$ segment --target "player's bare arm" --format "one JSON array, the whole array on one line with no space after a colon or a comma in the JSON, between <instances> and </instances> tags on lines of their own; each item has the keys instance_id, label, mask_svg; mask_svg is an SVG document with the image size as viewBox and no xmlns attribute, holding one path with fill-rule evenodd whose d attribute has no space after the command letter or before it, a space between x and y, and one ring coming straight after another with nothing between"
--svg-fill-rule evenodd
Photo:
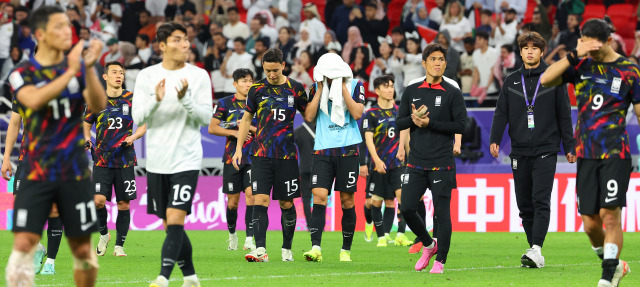
<instances>
[{"instance_id":1,"label":"player's bare arm","mask_svg":"<svg viewBox=\"0 0 640 287\"><path fill-rule=\"evenodd\" d=\"M146 124L142 125L137 128L135 133L130 136L129 136L123 141L127 143L127 146L131 146L132 145L134 141L140 139L145 134L147 129Z\"/></svg>"},{"instance_id":2,"label":"player's bare arm","mask_svg":"<svg viewBox=\"0 0 640 287\"><path fill-rule=\"evenodd\" d=\"M319 104L323 89L323 83L321 82L317 82L316 84L317 86L316 91L312 100L312 101L308 102L304 115L304 117L305 121L309 122L313 122L315 119L317 115Z\"/></svg>"},{"instance_id":3,"label":"player's bare arm","mask_svg":"<svg viewBox=\"0 0 640 287\"><path fill-rule=\"evenodd\" d=\"M557 86L562 83L562 75L570 66L569 60L566 57L562 59L549 66L540 79L541 84L546 87ZM591 51L599 50L602 44L596 40L584 41L582 39L578 39L576 49L577 55L574 55L575 57L580 58L584 57Z\"/></svg>"},{"instance_id":4,"label":"player's bare arm","mask_svg":"<svg viewBox=\"0 0 640 287\"><path fill-rule=\"evenodd\" d=\"M20 128L22 117L18 113L12 112L8 128L7 129L6 142L5 149L2 166L1 168L2 176L5 180L9 180L13 174L12 166L10 161L11 151L14 149L12 148L15 144Z\"/></svg>"},{"instance_id":5,"label":"player's bare arm","mask_svg":"<svg viewBox=\"0 0 640 287\"><path fill-rule=\"evenodd\" d=\"M372 159L375 165L375 171L381 174L386 174L386 169L387 169L386 165L379 156L376 151L374 142L373 137L374 136L373 132L365 132L365 139L367 148Z\"/></svg>"},{"instance_id":6,"label":"player's bare arm","mask_svg":"<svg viewBox=\"0 0 640 287\"><path fill-rule=\"evenodd\" d=\"M102 111L106 106L107 99L106 92L101 83L95 70L94 65L99 58L102 51L103 45L101 41L95 39L90 41L88 51L84 57L84 61L86 72L85 79L86 83L86 87L83 92L83 96L89 108L89 110L95 113ZM76 61L78 59L84 45L84 41L80 41L69 55L69 65L71 66L72 61ZM79 60L78 63L73 65L80 65Z\"/></svg>"},{"instance_id":7,"label":"player's bare arm","mask_svg":"<svg viewBox=\"0 0 640 287\"><path fill-rule=\"evenodd\" d=\"M362 116L364 109L364 105L361 103L356 103L352 96L350 90L346 87L346 83L343 79L342 91L343 97L348 110L351 115L355 120L359 120Z\"/></svg>"},{"instance_id":8,"label":"player's bare arm","mask_svg":"<svg viewBox=\"0 0 640 287\"><path fill-rule=\"evenodd\" d=\"M239 126L238 134L238 138L236 147L236 151L232 159L232 163L237 170L239 170L239 165L242 159L242 147L249 131L254 114L249 112L245 111L241 122Z\"/></svg>"}]
</instances>

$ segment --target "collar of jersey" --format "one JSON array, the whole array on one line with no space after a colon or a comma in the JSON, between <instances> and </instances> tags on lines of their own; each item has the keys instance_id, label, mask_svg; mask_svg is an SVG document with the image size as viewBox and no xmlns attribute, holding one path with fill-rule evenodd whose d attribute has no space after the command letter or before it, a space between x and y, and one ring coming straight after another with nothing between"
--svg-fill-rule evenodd
<instances>
[{"instance_id":1,"label":"collar of jersey","mask_svg":"<svg viewBox=\"0 0 640 287\"><path fill-rule=\"evenodd\" d=\"M431 84L430 84L425 80L422 85L417 88L426 88L438 90L447 91L442 87L441 83Z\"/></svg>"}]
</instances>

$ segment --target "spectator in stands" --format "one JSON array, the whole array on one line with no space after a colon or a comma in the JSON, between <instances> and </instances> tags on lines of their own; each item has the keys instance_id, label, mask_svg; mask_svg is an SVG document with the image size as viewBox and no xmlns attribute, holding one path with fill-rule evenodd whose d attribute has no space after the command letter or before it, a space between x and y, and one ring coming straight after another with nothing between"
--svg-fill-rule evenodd
<instances>
[{"instance_id":1,"label":"spectator in stands","mask_svg":"<svg viewBox=\"0 0 640 287\"><path fill-rule=\"evenodd\" d=\"M559 31L563 31L568 29L568 15L572 14L577 15L582 15L584 12L585 3L581 0L559 0L556 11L556 19L554 23L558 23Z\"/></svg>"},{"instance_id":2,"label":"spectator in stands","mask_svg":"<svg viewBox=\"0 0 640 287\"><path fill-rule=\"evenodd\" d=\"M406 52L406 45L405 32L402 27L398 26L392 29L391 33L392 45L394 49L399 49L404 52L405 50ZM398 81L398 79L395 80Z\"/></svg>"},{"instance_id":3,"label":"spectator in stands","mask_svg":"<svg viewBox=\"0 0 640 287\"><path fill-rule=\"evenodd\" d=\"M374 64L371 71L370 76L368 89L370 93L375 93L375 89L372 83L379 77L386 74L390 74L394 76L394 80L399 83L403 82L402 64L401 60L393 56L393 50L392 41L390 35L385 37L380 37L378 40L380 44L379 47L379 53L380 57L374 59ZM396 93L396 97L400 97L404 90L404 86L400 84L394 86Z\"/></svg>"},{"instance_id":4,"label":"spectator in stands","mask_svg":"<svg viewBox=\"0 0 640 287\"><path fill-rule=\"evenodd\" d=\"M197 14L195 4L188 0L168 0L168 4L165 9L165 16L169 21L174 20L175 15L186 15L187 11L188 11L194 15Z\"/></svg>"},{"instance_id":5,"label":"spectator in stands","mask_svg":"<svg viewBox=\"0 0 640 287\"><path fill-rule=\"evenodd\" d=\"M255 68L252 62L252 55L246 52L246 43L244 39L240 37L236 37L233 42L234 46L233 52L230 50L228 50L222 63L220 69L221 74L225 79L225 84L223 90L227 95L233 94L236 90L233 84L233 79L232 75L235 70L241 68L246 68L250 70L255 74Z\"/></svg>"},{"instance_id":6,"label":"spectator in stands","mask_svg":"<svg viewBox=\"0 0 640 287\"><path fill-rule=\"evenodd\" d=\"M191 47L193 48L190 48L190 52L188 58L188 63L189 63L202 69L204 69L204 65L201 60L199 54L199 53L195 47Z\"/></svg>"},{"instance_id":7,"label":"spectator in stands","mask_svg":"<svg viewBox=\"0 0 640 287\"><path fill-rule=\"evenodd\" d=\"M517 18L522 19L527 9L527 1L517 0L503 0L501 1L495 1L500 4L498 5L500 6L496 7L495 12L501 12L499 11L505 12L512 9L516 11L517 17Z\"/></svg>"},{"instance_id":8,"label":"spectator in stands","mask_svg":"<svg viewBox=\"0 0 640 287\"><path fill-rule=\"evenodd\" d=\"M162 52L159 47L159 43L158 43L157 39L154 39L151 45L153 53L151 57L149 59L146 66L151 66L162 62Z\"/></svg>"},{"instance_id":9,"label":"spectator in stands","mask_svg":"<svg viewBox=\"0 0 640 287\"><path fill-rule=\"evenodd\" d=\"M30 14L30 10L27 7L23 6L18 6L15 10L14 15L15 19L15 23L22 23L22 21L27 20ZM66 9L69 10L73 10L77 12L78 14L78 20L80 20L80 15L77 6L73 5L71 5Z\"/></svg>"},{"instance_id":10,"label":"spectator in stands","mask_svg":"<svg viewBox=\"0 0 640 287\"><path fill-rule=\"evenodd\" d=\"M13 22L14 6L11 3L5 4L2 10L2 16L0 19L0 67L2 67L5 61L10 58L10 52L11 46L17 46L18 42L18 38L17 25Z\"/></svg>"},{"instance_id":11,"label":"spectator in stands","mask_svg":"<svg viewBox=\"0 0 640 287\"><path fill-rule=\"evenodd\" d=\"M227 45L227 40L221 32L213 33L212 40L207 43L207 50L204 62L205 68L211 75L214 92L214 98L219 99L225 96L223 90L227 80L222 75L220 68L224 60L228 50Z\"/></svg>"},{"instance_id":12,"label":"spectator in stands","mask_svg":"<svg viewBox=\"0 0 640 287\"><path fill-rule=\"evenodd\" d=\"M473 81L471 95L478 97L478 103L482 104L487 96L497 97L499 91L494 82L493 73L493 67L498 59L499 55L499 51L488 44L489 37L486 33L480 32L476 34L476 49L473 54L474 65L475 69L473 77Z\"/></svg>"},{"instance_id":13,"label":"spectator in stands","mask_svg":"<svg viewBox=\"0 0 640 287\"><path fill-rule=\"evenodd\" d=\"M429 20L440 25L442 25L443 19L443 15L445 14L446 6L446 1L444 0L435 0L436 5L437 6L430 9L429 14Z\"/></svg>"},{"instance_id":14,"label":"spectator in stands","mask_svg":"<svg viewBox=\"0 0 640 287\"><path fill-rule=\"evenodd\" d=\"M458 75L460 79L461 87L461 91L466 99L470 94L473 82L473 75L475 68L473 59L473 55L475 48L475 39L471 37L467 37L463 39L465 51L461 54L460 59L460 69Z\"/></svg>"},{"instance_id":15,"label":"spectator in stands","mask_svg":"<svg viewBox=\"0 0 640 287\"><path fill-rule=\"evenodd\" d=\"M266 19L262 13L260 14L255 16L254 18L259 18L260 32L264 37L268 37L270 39L270 43L274 43L274 45L278 38L278 31L273 27L269 24L267 18Z\"/></svg>"},{"instance_id":16,"label":"spectator in stands","mask_svg":"<svg viewBox=\"0 0 640 287\"><path fill-rule=\"evenodd\" d=\"M547 10L541 1L535 9L533 14L531 23L535 24L536 28L535 30L548 42L550 41L552 32L552 28L551 24L547 15Z\"/></svg>"},{"instance_id":17,"label":"spectator in stands","mask_svg":"<svg viewBox=\"0 0 640 287\"><path fill-rule=\"evenodd\" d=\"M493 75L495 78L501 89L503 86L503 82L506 77L513 72L520 68L516 66L515 55L512 45L505 44L501 48L500 52L500 56L494 66Z\"/></svg>"},{"instance_id":18,"label":"spectator in stands","mask_svg":"<svg viewBox=\"0 0 640 287\"><path fill-rule=\"evenodd\" d=\"M637 58L640 57L640 32L636 32L635 34L635 38L634 47L631 53L630 52L630 57L632 56Z\"/></svg>"},{"instance_id":19,"label":"spectator in stands","mask_svg":"<svg viewBox=\"0 0 640 287\"><path fill-rule=\"evenodd\" d=\"M422 0L416 7L415 9L410 10L406 17L403 20L402 26L408 31L412 31L417 30L417 24L422 26L431 28L435 30L439 29L439 26L435 22L429 21L427 9Z\"/></svg>"},{"instance_id":20,"label":"spectator in stands","mask_svg":"<svg viewBox=\"0 0 640 287\"><path fill-rule=\"evenodd\" d=\"M295 80L301 83L307 91L310 89L314 82L313 79L313 69L315 65L312 62L312 56L309 52L305 50L300 55L295 61L295 63L292 67L290 77Z\"/></svg>"},{"instance_id":21,"label":"spectator in stands","mask_svg":"<svg viewBox=\"0 0 640 287\"><path fill-rule=\"evenodd\" d=\"M0 67L0 79L5 80L8 76L11 71L22 62L27 61L29 59L18 46L12 46L10 50L10 56L8 60L3 63L2 67Z\"/></svg>"},{"instance_id":22,"label":"spectator in stands","mask_svg":"<svg viewBox=\"0 0 640 287\"><path fill-rule=\"evenodd\" d=\"M249 28L251 32L250 36L247 38L246 43L246 48L248 52L252 53L254 48L255 42L256 40L260 38L265 37L266 36L262 34L261 29L261 20L259 19L262 19L260 15L257 15L257 16L252 19L251 19L250 23Z\"/></svg>"},{"instance_id":23,"label":"spectator in stands","mask_svg":"<svg viewBox=\"0 0 640 287\"><path fill-rule=\"evenodd\" d=\"M220 24L225 25L229 22L228 12L228 8L235 7L235 1L219 0L214 0L214 4L211 7L209 15L210 21L222 23Z\"/></svg>"},{"instance_id":24,"label":"spectator in stands","mask_svg":"<svg viewBox=\"0 0 640 287\"><path fill-rule=\"evenodd\" d=\"M36 45L36 41L31 33L31 29L29 26L28 20L23 20L20 24L20 29L18 39L18 46L28 58L34 54L34 50Z\"/></svg>"},{"instance_id":25,"label":"spectator in stands","mask_svg":"<svg viewBox=\"0 0 640 287\"><path fill-rule=\"evenodd\" d=\"M300 55L303 51L307 51L311 55L313 55L317 50L316 46L311 41L309 35L310 35L309 31L305 28L303 27L300 31L300 38L298 42L294 45L292 50L291 53L292 58L297 59L301 56Z\"/></svg>"},{"instance_id":26,"label":"spectator in stands","mask_svg":"<svg viewBox=\"0 0 640 287\"><path fill-rule=\"evenodd\" d=\"M120 51L118 39L114 38L112 38L107 41L106 46L107 44L108 51L106 52L101 56L100 63L101 66L104 66L105 63L113 61L117 61L123 64L124 60L124 59Z\"/></svg>"},{"instance_id":27,"label":"spectator in stands","mask_svg":"<svg viewBox=\"0 0 640 287\"><path fill-rule=\"evenodd\" d=\"M78 8L74 5L75 6L69 6L66 10L66 14L68 18L71 23L72 35L72 43L75 45L79 40L79 36L80 30L82 26L83 21L81 19ZM21 20L20 22L16 20L15 24L16 23L21 23Z\"/></svg>"},{"instance_id":28,"label":"spectator in stands","mask_svg":"<svg viewBox=\"0 0 640 287\"><path fill-rule=\"evenodd\" d=\"M484 32L488 34L492 33L492 25L491 27L493 13L490 9L485 9L481 11L481 17L480 21L481 25L477 27L475 31L478 32Z\"/></svg>"},{"instance_id":29,"label":"spectator in stands","mask_svg":"<svg viewBox=\"0 0 640 287\"><path fill-rule=\"evenodd\" d=\"M351 62L350 60L352 52L355 48L361 46L364 42L361 35L359 28L356 26L352 26L348 28L348 40L344 43L342 51L342 56L343 60L347 63Z\"/></svg>"},{"instance_id":30,"label":"spectator in stands","mask_svg":"<svg viewBox=\"0 0 640 287\"><path fill-rule=\"evenodd\" d=\"M547 65L551 65L557 61L564 58L566 56L567 50L566 52L566 47L562 44L560 44L549 53L547 54L544 60Z\"/></svg>"},{"instance_id":31,"label":"spectator in stands","mask_svg":"<svg viewBox=\"0 0 640 287\"><path fill-rule=\"evenodd\" d=\"M265 37L261 38L259 38L255 43L255 54L253 57L252 62L255 68L256 75L255 78L256 80L263 79L264 75L262 65L262 58L264 54L268 49L270 45L269 38Z\"/></svg>"},{"instance_id":32,"label":"spectator in stands","mask_svg":"<svg viewBox=\"0 0 640 287\"><path fill-rule=\"evenodd\" d=\"M471 36L471 24L464 15L463 7L458 1L454 1L449 3L440 26L440 31L448 30L450 35L452 39L451 47L453 47L456 51L460 52L464 51L462 40L464 37Z\"/></svg>"},{"instance_id":33,"label":"spectator in stands","mask_svg":"<svg viewBox=\"0 0 640 287\"><path fill-rule=\"evenodd\" d=\"M81 40L89 41L91 36L91 34L89 28L85 27L83 27L80 29L79 38Z\"/></svg>"},{"instance_id":34,"label":"spectator in stands","mask_svg":"<svg viewBox=\"0 0 640 287\"><path fill-rule=\"evenodd\" d=\"M204 47L204 44L198 39L197 34L198 32L195 26L191 23L188 23L185 25L187 29L187 35L190 45L195 48L198 53L198 55L202 55Z\"/></svg>"},{"instance_id":35,"label":"spectator in stands","mask_svg":"<svg viewBox=\"0 0 640 287\"><path fill-rule=\"evenodd\" d=\"M516 20L517 13L515 9L511 8L504 13L504 22L501 22L501 15L499 12L496 16L496 20L491 22L492 31L491 31L489 44L490 46L498 48L506 44L513 44L516 38L518 31L518 23Z\"/></svg>"},{"instance_id":36,"label":"spectator in stands","mask_svg":"<svg viewBox=\"0 0 640 287\"><path fill-rule=\"evenodd\" d=\"M145 10L144 10L140 12L139 17L139 21L142 28L141 27L137 34L146 34L151 40L155 39L156 35L156 24L152 22L151 21L151 15L149 11Z\"/></svg>"},{"instance_id":37,"label":"spectator in stands","mask_svg":"<svg viewBox=\"0 0 640 287\"><path fill-rule=\"evenodd\" d=\"M362 33L362 37L364 42L369 44L374 53L375 56L378 56L378 52L379 44L376 37L383 37L386 35L389 28L389 19L385 16L380 20L375 19L377 8L377 2L370 2L366 4L364 18L361 13L355 13L356 15L353 22L359 29Z\"/></svg>"},{"instance_id":38,"label":"spectator in stands","mask_svg":"<svg viewBox=\"0 0 640 287\"><path fill-rule=\"evenodd\" d=\"M90 18L92 22L99 21L103 24L112 26L113 28L117 30L121 21L123 15L122 4L117 0L98 0L91 3L92 10L91 8L92 13Z\"/></svg>"},{"instance_id":39,"label":"spectator in stands","mask_svg":"<svg viewBox=\"0 0 640 287\"><path fill-rule=\"evenodd\" d=\"M623 57L627 57L624 40L623 39L619 34L615 33L615 31L612 31L611 38L612 36L611 48L617 53L623 56Z\"/></svg>"},{"instance_id":40,"label":"spectator in stands","mask_svg":"<svg viewBox=\"0 0 640 287\"><path fill-rule=\"evenodd\" d=\"M460 54L454 49L450 45L451 38L447 30L442 30L436 37L437 43L444 47L447 51L446 58L446 62L447 62L445 70L444 75L445 76L456 81L458 81L457 73L460 67Z\"/></svg>"},{"instance_id":41,"label":"spectator in stands","mask_svg":"<svg viewBox=\"0 0 640 287\"><path fill-rule=\"evenodd\" d=\"M468 0L466 1L465 2L465 8L467 11L473 9L478 9L483 10L481 11L487 10L493 13L495 10L495 0L478 0L470 1L472 0Z\"/></svg>"},{"instance_id":42,"label":"spectator in stands","mask_svg":"<svg viewBox=\"0 0 640 287\"><path fill-rule=\"evenodd\" d=\"M422 67L422 56L420 47L421 43L421 39L418 34L418 33L414 31L410 34L406 35L407 41L407 52L403 53L398 50L395 50L394 56L398 58L403 60L403 68L402 68L404 76L403 82L403 86L408 86L409 82L417 78L423 77L425 72L424 67Z\"/></svg>"},{"instance_id":43,"label":"spectator in stands","mask_svg":"<svg viewBox=\"0 0 640 287\"><path fill-rule=\"evenodd\" d=\"M293 65L295 57L291 54L295 43L296 43L292 36L292 30L287 27L283 27L279 29L278 41L276 47L281 50L283 54L283 58L286 64L284 69L283 74L287 76L291 73L291 65ZM304 25L301 26L304 27Z\"/></svg>"},{"instance_id":44,"label":"spectator in stands","mask_svg":"<svg viewBox=\"0 0 640 287\"><path fill-rule=\"evenodd\" d=\"M371 69L368 69L371 63L368 46L363 45L354 48L354 51L352 59L350 59L349 64L350 67L353 72L353 77L363 83L363 86L368 87L369 85L370 73ZM375 94L369 93L368 96L366 92L364 97L371 97L375 98Z\"/></svg>"},{"instance_id":45,"label":"spectator in stands","mask_svg":"<svg viewBox=\"0 0 640 287\"><path fill-rule=\"evenodd\" d=\"M336 34L339 42L346 48L345 44L349 39L348 32L356 16L362 16L362 10L360 6L355 3L355 0L343 0L343 4L337 7L334 12L329 26ZM347 63L348 62L348 58L343 57Z\"/></svg>"},{"instance_id":46,"label":"spectator in stands","mask_svg":"<svg viewBox=\"0 0 640 287\"><path fill-rule=\"evenodd\" d=\"M122 63L126 72L124 81L125 83L125 88L132 89L132 87L135 87L135 82L139 71L145 67L145 63L141 58L136 51L136 47L132 44L128 42L121 42L120 45L120 50L122 54L123 59Z\"/></svg>"},{"instance_id":47,"label":"spectator in stands","mask_svg":"<svg viewBox=\"0 0 640 287\"><path fill-rule=\"evenodd\" d=\"M247 11L247 20L252 19L258 14L264 12L265 19L274 17L269 10L270 5L272 0L242 0L242 4Z\"/></svg>"},{"instance_id":48,"label":"spectator in stands","mask_svg":"<svg viewBox=\"0 0 640 287\"><path fill-rule=\"evenodd\" d=\"M425 6L424 5L424 1L420 0L407 0L403 7L401 17L401 19L406 19L409 15L414 13L418 10L418 6L421 5Z\"/></svg>"},{"instance_id":49,"label":"spectator in stands","mask_svg":"<svg viewBox=\"0 0 640 287\"><path fill-rule=\"evenodd\" d=\"M145 5L144 1L132 0L126 0L124 7L123 15L122 20L122 24L119 29L118 38L122 41L126 41L132 43L134 43L139 30L142 28L139 17L140 13L145 10Z\"/></svg>"},{"instance_id":50,"label":"spectator in stands","mask_svg":"<svg viewBox=\"0 0 640 287\"><path fill-rule=\"evenodd\" d=\"M136 38L135 45L138 51L138 55L142 61L142 62L146 64L151 56L152 54L152 49L149 45L149 39L147 35L143 34L138 34Z\"/></svg>"},{"instance_id":51,"label":"spectator in stands","mask_svg":"<svg viewBox=\"0 0 640 287\"><path fill-rule=\"evenodd\" d=\"M300 17L302 8L302 2L299 0L272 0L270 11L275 19L275 28L279 29L283 27L290 27L295 30L299 29L301 21Z\"/></svg>"},{"instance_id":52,"label":"spectator in stands","mask_svg":"<svg viewBox=\"0 0 640 287\"><path fill-rule=\"evenodd\" d=\"M327 30L325 25L322 21L315 4L310 2L305 5L303 9L303 13L305 20L301 23L300 27L307 28L310 34L310 38L312 42L318 46L322 46L324 43L324 36Z\"/></svg>"},{"instance_id":53,"label":"spectator in stands","mask_svg":"<svg viewBox=\"0 0 640 287\"><path fill-rule=\"evenodd\" d=\"M313 56L313 62L317 63L320 57L325 54L329 52L332 48L337 51L339 51L338 55L339 53L341 56L342 47L339 42L338 42L334 32L331 30L327 30L324 35L323 38L323 43L316 52Z\"/></svg>"},{"instance_id":54,"label":"spectator in stands","mask_svg":"<svg viewBox=\"0 0 640 287\"><path fill-rule=\"evenodd\" d=\"M222 32L224 36L228 39L234 39L240 37L244 39L248 39L251 35L249 26L246 24L240 21L240 17L238 13L238 9L235 7L231 7L227 9L227 13L229 22L222 28Z\"/></svg>"},{"instance_id":55,"label":"spectator in stands","mask_svg":"<svg viewBox=\"0 0 640 287\"><path fill-rule=\"evenodd\" d=\"M576 47L578 39L581 37L580 32L579 25L582 20L580 15L573 14L569 14L567 18L567 29L561 32L559 37L558 44L563 44L568 51L572 51Z\"/></svg>"}]
</instances>

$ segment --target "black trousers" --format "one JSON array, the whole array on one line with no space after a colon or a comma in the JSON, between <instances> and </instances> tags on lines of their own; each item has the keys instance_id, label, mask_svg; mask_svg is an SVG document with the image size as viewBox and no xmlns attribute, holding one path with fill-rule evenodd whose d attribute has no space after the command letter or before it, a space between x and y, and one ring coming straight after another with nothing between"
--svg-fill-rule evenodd
<instances>
[{"instance_id":1,"label":"black trousers","mask_svg":"<svg viewBox=\"0 0 640 287\"><path fill-rule=\"evenodd\" d=\"M549 153L531 157L511 155L511 159L515 188L515 194L517 203L529 246L537 245L542 247L548 230L550 219L550 199L552 191L556 169L557 157L555 153Z\"/></svg>"}]
</instances>

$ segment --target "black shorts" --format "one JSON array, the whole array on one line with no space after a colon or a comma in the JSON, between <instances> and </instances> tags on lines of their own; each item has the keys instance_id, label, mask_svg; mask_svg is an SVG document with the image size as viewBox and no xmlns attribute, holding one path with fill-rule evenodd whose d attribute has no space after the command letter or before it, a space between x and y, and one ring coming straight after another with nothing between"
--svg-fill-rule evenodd
<instances>
[{"instance_id":1,"label":"black shorts","mask_svg":"<svg viewBox=\"0 0 640 287\"><path fill-rule=\"evenodd\" d=\"M17 195L20 187L20 184L22 180L25 176L25 172L24 170L23 163L21 162L19 162L16 168L16 171L14 175L13 186L13 194L16 195Z\"/></svg>"},{"instance_id":2,"label":"black shorts","mask_svg":"<svg viewBox=\"0 0 640 287\"><path fill-rule=\"evenodd\" d=\"M331 195L332 186L336 191L343 192L353 193L357 191L357 181L359 174L360 165L358 156L350 156L346 157L332 156L314 155L313 158L312 169L311 188L323 188L328 190ZM334 178L335 180L335 187L334 184Z\"/></svg>"},{"instance_id":3,"label":"black shorts","mask_svg":"<svg viewBox=\"0 0 640 287\"><path fill-rule=\"evenodd\" d=\"M148 196L147 203L147 213L156 215L162 219L166 219L166 208L173 208L186 211L190 215L193 197L195 195L199 174L198 170L186 171L173 174L159 174L148 172L147 181L148 188L147 189Z\"/></svg>"},{"instance_id":4,"label":"black shorts","mask_svg":"<svg viewBox=\"0 0 640 287\"><path fill-rule=\"evenodd\" d=\"M95 194L99 194L106 197L107 201L111 201L112 195L112 187L115 188L116 199L118 202L123 201L129 201L137 198L137 191L135 177L134 167L132 166L124 168L109 168L97 166L93 166L93 180L95 187Z\"/></svg>"},{"instance_id":5,"label":"black shorts","mask_svg":"<svg viewBox=\"0 0 640 287\"><path fill-rule=\"evenodd\" d=\"M224 164L223 171L223 194L237 194L245 190L251 186L251 165L243 165L239 166L240 170L236 170L232 164Z\"/></svg>"},{"instance_id":6,"label":"black shorts","mask_svg":"<svg viewBox=\"0 0 640 287\"><path fill-rule=\"evenodd\" d=\"M577 167L576 185L578 210L580 214L587 215L598 214L602 207L622 207L626 206L626 194L630 180L630 176L632 169L632 163L631 159L584 159L578 158Z\"/></svg>"},{"instance_id":7,"label":"black shorts","mask_svg":"<svg viewBox=\"0 0 640 287\"><path fill-rule=\"evenodd\" d=\"M299 170L298 167L298 161L294 159L279 159L251 156L252 168L252 190L254 195L258 194L271 195L273 200L290 200L301 197ZM271 192L273 188L273 193Z\"/></svg>"},{"instance_id":8,"label":"black shorts","mask_svg":"<svg viewBox=\"0 0 640 287\"><path fill-rule=\"evenodd\" d=\"M402 184L402 180L404 176L405 168L403 167L399 167L387 171L385 174L381 174L373 170L370 175L371 181L368 185L367 191L375 195L384 199L389 200L395 199L396 196L395 191L401 189Z\"/></svg>"},{"instance_id":9,"label":"black shorts","mask_svg":"<svg viewBox=\"0 0 640 287\"><path fill-rule=\"evenodd\" d=\"M434 204L437 204L439 198L451 198L452 189L457 188L456 174L456 170L442 170L430 171L407 167L403 178L401 198L402 208L406 210L416 210L421 197L423 196L427 189L431 190L433 196Z\"/></svg>"},{"instance_id":10,"label":"black shorts","mask_svg":"<svg viewBox=\"0 0 640 287\"><path fill-rule=\"evenodd\" d=\"M20 193L15 197L13 223L13 232L29 232L41 235L43 230L44 225L49 216L53 203L56 203L67 237L82 237L90 235L93 232L97 231L97 219L95 205L92 190L92 185L90 179L85 179L78 181L39 181L21 180L20 187Z\"/></svg>"}]
</instances>

